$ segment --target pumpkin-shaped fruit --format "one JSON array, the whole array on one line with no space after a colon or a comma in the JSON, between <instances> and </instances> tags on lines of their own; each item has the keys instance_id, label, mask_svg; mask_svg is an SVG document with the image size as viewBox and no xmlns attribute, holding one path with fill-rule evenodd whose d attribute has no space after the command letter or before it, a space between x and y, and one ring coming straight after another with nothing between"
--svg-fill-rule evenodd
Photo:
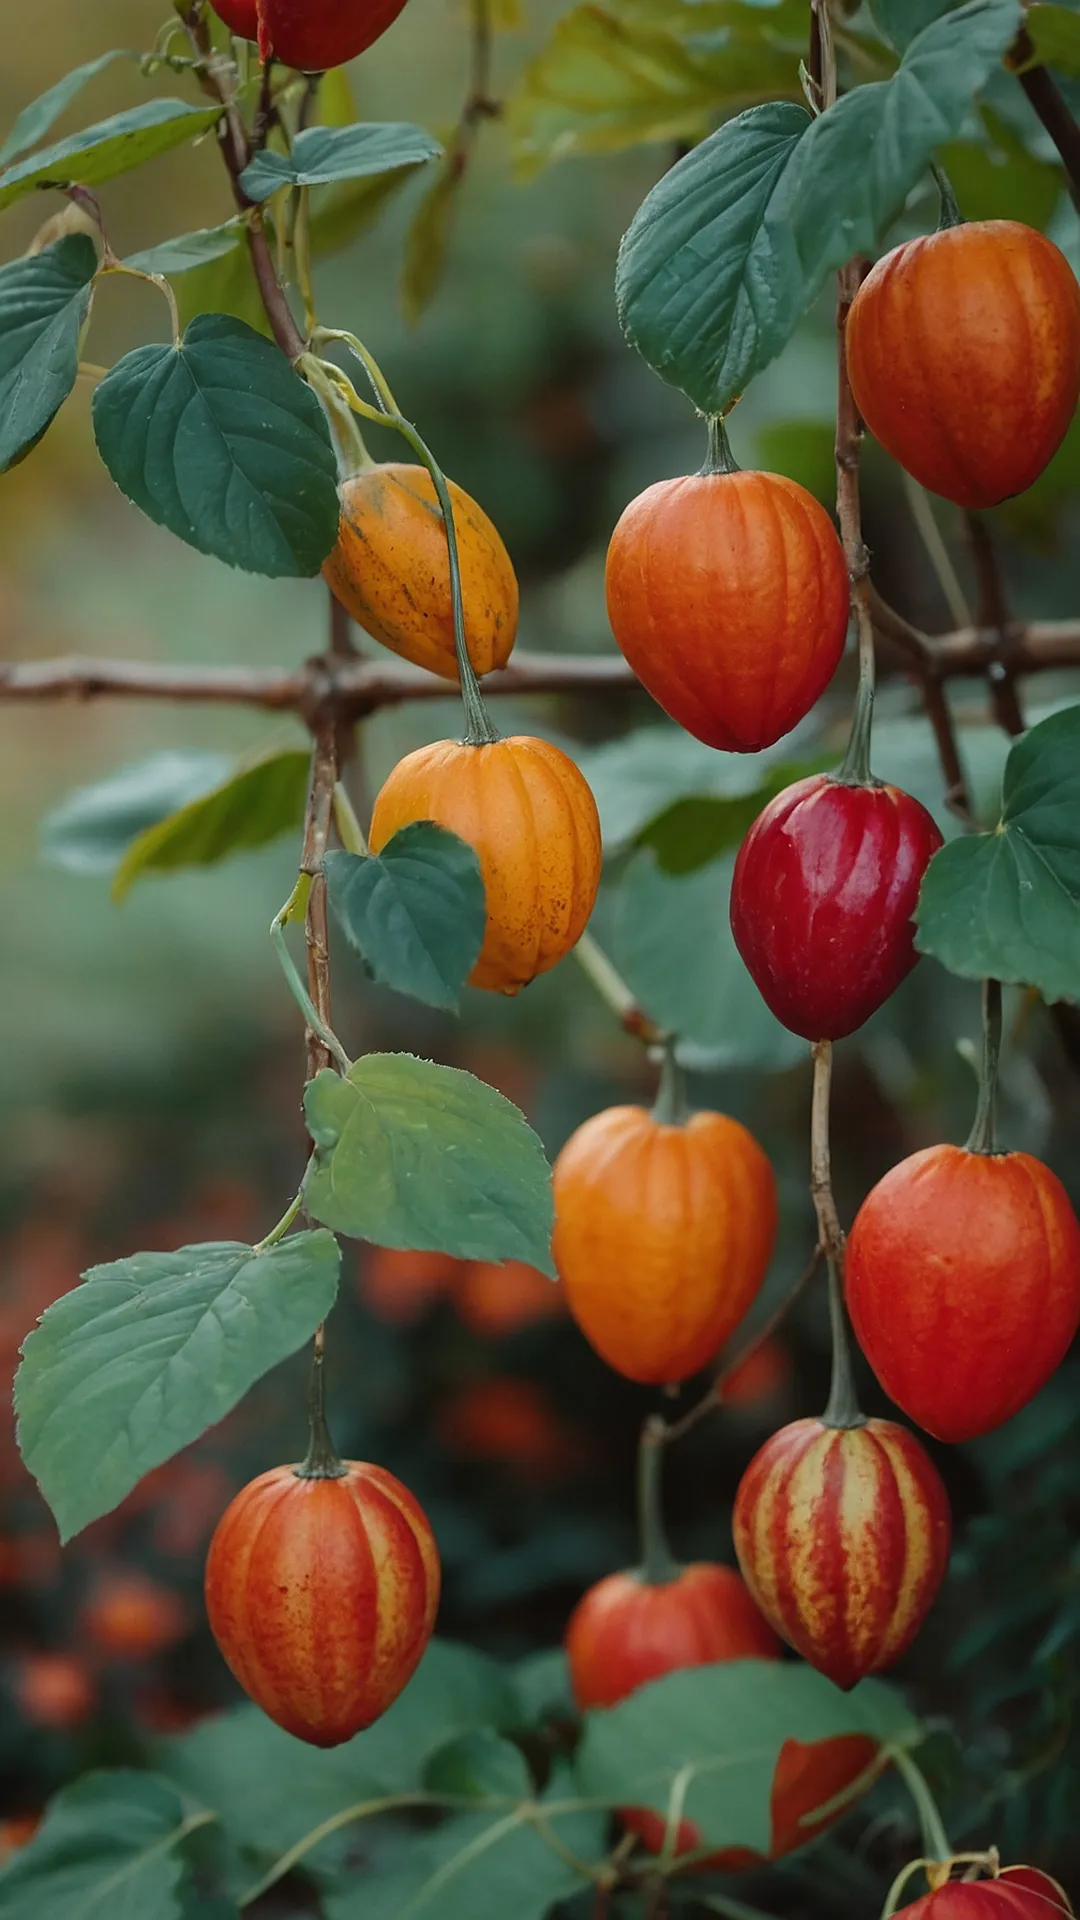
<instances>
[{"instance_id":1,"label":"pumpkin-shaped fruit","mask_svg":"<svg viewBox=\"0 0 1080 1920\"><path fill-rule=\"evenodd\" d=\"M1007 1868L990 1880L952 1880L899 1911L904 1920L1057 1920L1072 1913L1068 1897L1057 1882L1039 1870L1027 1867Z\"/></svg>"},{"instance_id":2,"label":"pumpkin-shaped fruit","mask_svg":"<svg viewBox=\"0 0 1080 1920\"><path fill-rule=\"evenodd\" d=\"M779 1657L779 1644L736 1571L718 1564L696 1563L672 1569L672 1578L658 1583L648 1582L638 1570L609 1574L583 1596L570 1618L566 1635L566 1648L575 1700L580 1708L612 1706L649 1681L676 1670L720 1661Z\"/></svg>"},{"instance_id":3,"label":"pumpkin-shaped fruit","mask_svg":"<svg viewBox=\"0 0 1080 1920\"><path fill-rule=\"evenodd\" d=\"M209 1622L221 1652L237 1680L268 1717L300 1739L320 1747L336 1746L370 1725L391 1705L416 1669L431 1636L439 1599L440 1563L430 1527L417 1501L392 1474L375 1465L348 1462L315 1477L287 1465L264 1473L239 1491L219 1522L207 1556L205 1591Z\"/></svg>"},{"instance_id":4,"label":"pumpkin-shaped fruit","mask_svg":"<svg viewBox=\"0 0 1080 1920\"><path fill-rule=\"evenodd\" d=\"M595 902L602 862L599 820L591 790L573 762L558 748L540 739L520 736L478 745L441 741L410 754L393 769L374 803L369 840L376 854L399 829L414 821L430 820L466 840L477 852L485 889L486 929L481 952L468 980L474 986L511 995L564 958L583 933Z\"/></svg>"},{"instance_id":5,"label":"pumpkin-shaped fruit","mask_svg":"<svg viewBox=\"0 0 1080 1920\"><path fill-rule=\"evenodd\" d=\"M587 1339L609 1365L635 1382L664 1385L682 1381L706 1365L747 1312L765 1277L778 1224L775 1179L766 1154L741 1123L717 1113L703 1111L670 1125L642 1107L623 1106L594 1115L570 1137L554 1164L555 1229L552 1248L571 1312Z\"/></svg>"},{"instance_id":6,"label":"pumpkin-shaped fruit","mask_svg":"<svg viewBox=\"0 0 1080 1920\"><path fill-rule=\"evenodd\" d=\"M846 330L847 365L854 396L866 424L889 453L925 487L965 508L987 508L1028 488L1048 464L1070 424L1080 392L1080 289L1065 257L1046 236L1016 221L993 220L959 225L901 244L880 260L863 283L850 310Z\"/></svg>"},{"instance_id":7,"label":"pumpkin-shaped fruit","mask_svg":"<svg viewBox=\"0 0 1080 1920\"><path fill-rule=\"evenodd\" d=\"M936 1469L912 1434L889 1422L874 1419L850 1428L832 1427L814 1418L793 1422L769 1439L751 1462L738 1489L733 1516L735 1546L743 1576L764 1616L798 1653L843 1689L892 1664L910 1644L935 1598L947 1566L951 1532L948 1499Z\"/></svg>"},{"instance_id":8,"label":"pumpkin-shaped fruit","mask_svg":"<svg viewBox=\"0 0 1080 1920\"><path fill-rule=\"evenodd\" d=\"M758 817L739 850L733 873L730 913L735 943L767 1006L787 1028L809 1040L836 1039L855 1031L886 1001L917 962L912 916L928 861L943 839L929 812L913 797L890 785L851 784L822 774L798 782L781 792Z\"/></svg>"},{"instance_id":9,"label":"pumpkin-shaped fruit","mask_svg":"<svg viewBox=\"0 0 1080 1920\"><path fill-rule=\"evenodd\" d=\"M280 63L308 72L319 72L347 63L371 46L394 22L405 6L405 0L257 0L259 49L264 60L272 54Z\"/></svg>"},{"instance_id":10,"label":"pumpkin-shaped fruit","mask_svg":"<svg viewBox=\"0 0 1080 1920\"><path fill-rule=\"evenodd\" d=\"M257 0L211 0L213 11L235 35L253 42L257 40L259 30Z\"/></svg>"},{"instance_id":11,"label":"pumpkin-shaped fruit","mask_svg":"<svg viewBox=\"0 0 1080 1920\"><path fill-rule=\"evenodd\" d=\"M848 1244L846 1271L847 1300L857 1338L885 1391L920 1426L944 1442L968 1441L1001 1425L1033 1398L1063 1359L1080 1323L1080 1225L1062 1184L1047 1167L1027 1153L992 1154L943 1145L922 1150L900 1162L872 1189L858 1212Z\"/></svg>"},{"instance_id":12,"label":"pumpkin-shaped fruit","mask_svg":"<svg viewBox=\"0 0 1080 1920\"><path fill-rule=\"evenodd\" d=\"M607 606L613 633L632 670L660 706L685 729L714 748L743 752L758 751L786 735L813 706L833 676L843 651L849 612L849 580L842 549L826 511L803 487L779 475L739 470L682 477L655 484L627 507L612 535L606 565Z\"/></svg>"}]
</instances>

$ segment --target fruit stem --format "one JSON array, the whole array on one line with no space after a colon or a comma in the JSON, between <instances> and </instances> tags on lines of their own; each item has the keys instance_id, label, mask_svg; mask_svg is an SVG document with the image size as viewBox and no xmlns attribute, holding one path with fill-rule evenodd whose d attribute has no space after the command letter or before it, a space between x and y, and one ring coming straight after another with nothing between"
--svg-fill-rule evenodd
<instances>
[{"instance_id":1,"label":"fruit stem","mask_svg":"<svg viewBox=\"0 0 1080 1920\"><path fill-rule=\"evenodd\" d=\"M966 1151L990 1155L998 1151L996 1144L996 1102L999 1061L1002 1033L1002 990L1000 981L987 978L982 985L983 1048L977 1109L971 1132L965 1144Z\"/></svg>"},{"instance_id":2,"label":"fruit stem","mask_svg":"<svg viewBox=\"0 0 1080 1920\"><path fill-rule=\"evenodd\" d=\"M307 1479L327 1479L344 1477L348 1470L336 1454L330 1435L325 1413L325 1390L324 1367L325 1361L324 1326L320 1325L316 1332L309 1388L309 1447L304 1462L292 1470L297 1477Z\"/></svg>"},{"instance_id":3,"label":"fruit stem","mask_svg":"<svg viewBox=\"0 0 1080 1920\"><path fill-rule=\"evenodd\" d=\"M866 1419L859 1406L854 1376L839 1267L831 1256L828 1261L830 1319L832 1342L832 1375L829 1399L821 1423L832 1429L852 1430L866 1425Z\"/></svg>"},{"instance_id":4,"label":"fruit stem","mask_svg":"<svg viewBox=\"0 0 1080 1920\"><path fill-rule=\"evenodd\" d=\"M700 476L730 475L738 473L740 469L734 458L730 445L723 415L717 414L708 417L708 450L705 462L700 470Z\"/></svg>"},{"instance_id":5,"label":"fruit stem","mask_svg":"<svg viewBox=\"0 0 1080 1920\"><path fill-rule=\"evenodd\" d=\"M891 1750L890 1757L912 1797L919 1816L925 1857L922 1863L929 1870L933 1865L952 1861L952 1850L938 1808L920 1768L903 1748L897 1747Z\"/></svg>"},{"instance_id":6,"label":"fruit stem","mask_svg":"<svg viewBox=\"0 0 1080 1920\"><path fill-rule=\"evenodd\" d=\"M940 196L941 209L937 231L943 231L963 224L963 219L950 182L944 171L937 163L931 161L931 171Z\"/></svg>"},{"instance_id":7,"label":"fruit stem","mask_svg":"<svg viewBox=\"0 0 1080 1920\"><path fill-rule=\"evenodd\" d=\"M836 778L838 783L856 787L872 787L880 785L871 773L870 752L875 691L873 653L861 654L859 679L853 721L845 756Z\"/></svg>"},{"instance_id":8,"label":"fruit stem","mask_svg":"<svg viewBox=\"0 0 1080 1920\"><path fill-rule=\"evenodd\" d=\"M690 1116L685 1074L676 1057L676 1042L673 1036L664 1041L658 1087L651 1117L660 1125L682 1126Z\"/></svg>"},{"instance_id":9,"label":"fruit stem","mask_svg":"<svg viewBox=\"0 0 1080 1920\"><path fill-rule=\"evenodd\" d=\"M645 1585L660 1586L668 1584L677 1578L680 1569L671 1552L664 1525L662 1507L662 1472L667 1431L664 1421L659 1415L652 1415L644 1422L639 1448L638 1475L638 1506L641 1555L640 1578Z\"/></svg>"}]
</instances>

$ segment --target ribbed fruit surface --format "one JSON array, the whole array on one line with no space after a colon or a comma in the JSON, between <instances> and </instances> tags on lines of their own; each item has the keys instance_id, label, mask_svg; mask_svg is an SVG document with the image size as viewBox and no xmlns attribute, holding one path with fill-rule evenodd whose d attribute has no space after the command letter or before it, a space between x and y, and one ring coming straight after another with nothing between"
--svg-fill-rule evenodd
<instances>
[{"instance_id":1,"label":"ribbed fruit surface","mask_svg":"<svg viewBox=\"0 0 1080 1920\"><path fill-rule=\"evenodd\" d=\"M1036 1869L1019 1867L1006 1869L996 1878L976 1881L954 1880L900 1910L907 1920L1058 1920L1061 1914L1072 1914L1068 1898L1058 1883Z\"/></svg>"},{"instance_id":2,"label":"ribbed fruit surface","mask_svg":"<svg viewBox=\"0 0 1080 1920\"><path fill-rule=\"evenodd\" d=\"M581 1709L613 1705L649 1681L676 1670L724 1660L780 1657L778 1639L760 1614L740 1576L730 1568L709 1562L683 1566L676 1578L661 1584L647 1584L637 1572L625 1571L607 1576L585 1594L569 1619L566 1647L575 1699Z\"/></svg>"}]
</instances>

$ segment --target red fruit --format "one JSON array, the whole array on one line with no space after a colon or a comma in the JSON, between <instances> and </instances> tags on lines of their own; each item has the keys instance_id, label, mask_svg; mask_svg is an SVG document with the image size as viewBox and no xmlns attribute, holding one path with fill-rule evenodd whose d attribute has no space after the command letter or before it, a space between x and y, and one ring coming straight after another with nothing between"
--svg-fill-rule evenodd
<instances>
[{"instance_id":1,"label":"red fruit","mask_svg":"<svg viewBox=\"0 0 1080 1920\"><path fill-rule=\"evenodd\" d=\"M234 35L251 41L257 41L259 29L257 0L211 0L212 9Z\"/></svg>"},{"instance_id":2,"label":"red fruit","mask_svg":"<svg viewBox=\"0 0 1080 1920\"><path fill-rule=\"evenodd\" d=\"M795 482L774 474L734 470L683 477L655 484L626 508L611 538L606 567L607 606L613 633L630 666L656 701L685 729L713 747L740 752L758 751L784 736L810 710L831 679L843 651L849 611L849 581L842 550L828 515L815 499Z\"/></svg>"},{"instance_id":3,"label":"red fruit","mask_svg":"<svg viewBox=\"0 0 1080 1920\"><path fill-rule=\"evenodd\" d=\"M900 1910L909 1920L1056 1920L1060 1914L1072 1914L1068 1898L1056 1881L1034 1869L1021 1867L1007 1869L996 1878L976 1881L953 1880Z\"/></svg>"},{"instance_id":4,"label":"red fruit","mask_svg":"<svg viewBox=\"0 0 1080 1920\"><path fill-rule=\"evenodd\" d=\"M844 1689L891 1665L911 1643L932 1603L947 1567L951 1528L947 1496L937 1471L913 1435L888 1421L870 1420L855 1428L830 1427L817 1419L803 1419L785 1427L762 1446L742 1478L733 1513L734 1544L745 1580L763 1614L797 1652Z\"/></svg>"},{"instance_id":5,"label":"red fruit","mask_svg":"<svg viewBox=\"0 0 1080 1920\"><path fill-rule=\"evenodd\" d=\"M378 1719L398 1696L420 1662L433 1628L439 1598L440 1566L434 1539L419 1503L393 1475L378 1466L346 1461L337 1476L309 1477L287 1465L263 1474L240 1491L222 1517L210 1545L206 1569L206 1605L212 1631L234 1676L266 1714L289 1732L321 1748L338 1745Z\"/></svg>"},{"instance_id":6,"label":"red fruit","mask_svg":"<svg viewBox=\"0 0 1080 1920\"><path fill-rule=\"evenodd\" d=\"M577 1436L561 1422L542 1390L530 1381L505 1376L475 1381L453 1396L442 1409L438 1424L440 1437L450 1451L469 1458L493 1461L538 1482L563 1477L577 1465L581 1449Z\"/></svg>"},{"instance_id":7,"label":"red fruit","mask_svg":"<svg viewBox=\"0 0 1080 1920\"><path fill-rule=\"evenodd\" d=\"M837 1039L855 1031L886 1001L917 962L912 918L925 868L943 839L929 812L916 800L893 786L847 784L832 776L819 775L797 782L777 796L757 818L736 857L731 893L731 923L736 945L766 1004L785 1026L808 1040Z\"/></svg>"},{"instance_id":8,"label":"red fruit","mask_svg":"<svg viewBox=\"0 0 1080 1920\"><path fill-rule=\"evenodd\" d=\"M859 412L882 445L923 485L965 508L986 508L1026 489L1044 469L1066 433L1080 393L1080 290L1066 258L1050 240L1020 222L997 220L962 224L904 243L879 260L855 297L846 326L847 367Z\"/></svg>"},{"instance_id":9,"label":"red fruit","mask_svg":"<svg viewBox=\"0 0 1080 1920\"><path fill-rule=\"evenodd\" d=\"M52 1729L70 1729L81 1725L90 1715L95 1705L96 1689L85 1662L76 1655L59 1652L26 1653L21 1657L14 1685L15 1696L20 1710L26 1720L37 1726Z\"/></svg>"},{"instance_id":10,"label":"red fruit","mask_svg":"<svg viewBox=\"0 0 1080 1920\"><path fill-rule=\"evenodd\" d=\"M940 1440L960 1443L995 1429L1031 1400L1058 1366L1080 1325L1080 1226L1064 1188L1048 1167L1025 1153L990 1154L944 1145L922 1150L899 1163L872 1189L858 1212L848 1244L846 1278L848 1306L859 1342L884 1389L910 1417Z\"/></svg>"},{"instance_id":11,"label":"red fruit","mask_svg":"<svg viewBox=\"0 0 1080 1920\"><path fill-rule=\"evenodd\" d=\"M459 1317L469 1329L483 1339L498 1340L524 1328L565 1313L566 1303L563 1290L532 1266L519 1260L502 1263L471 1262L463 1266L454 1289L454 1304Z\"/></svg>"},{"instance_id":12,"label":"red fruit","mask_svg":"<svg viewBox=\"0 0 1080 1920\"><path fill-rule=\"evenodd\" d=\"M406 0L257 0L259 50L264 60L272 54L280 63L308 72L319 72L347 63L371 46L394 22L403 9Z\"/></svg>"},{"instance_id":13,"label":"red fruit","mask_svg":"<svg viewBox=\"0 0 1080 1920\"><path fill-rule=\"evenodd\" d=\"M649 1585L638 1572L619 1572L606 1577L584 1595L571 1616L566 1633L566 1648L575 1699L580 1708L611 1706L647 1682L679 1669L728 1660L779 1657L779 1644L738 1575L726 1566L698 1562L681 1568L672 1580Z\"/></svg>"},{"instance_id":14,"label":"red fruit","mask_svg":"<svg viewBox=\"0 0 1080 1920\"><path fill-rule=\"evenodd\" d=\"M139 1572L120 1572L101 1580L81 1610L82 1626L92 1644L111 1657L136 1660L151 1657L183 1638L190 1626L187 1608L175 1593Z\"/></svg>"},{"instance_id":15,"label":"red fruit","mask_svg":"<svg viewBox=\"0 0 1080 1920\"><path fill-rule=\"evenodd\" d=\"M744 1359L729 1370L722 1370L722 1403L725 1408L756 1415L768 1410L785 1398L791 1385L794 1372L790 1352L776 1336L770 1336L752 1346Z\"/></svg>"}]
</instances>

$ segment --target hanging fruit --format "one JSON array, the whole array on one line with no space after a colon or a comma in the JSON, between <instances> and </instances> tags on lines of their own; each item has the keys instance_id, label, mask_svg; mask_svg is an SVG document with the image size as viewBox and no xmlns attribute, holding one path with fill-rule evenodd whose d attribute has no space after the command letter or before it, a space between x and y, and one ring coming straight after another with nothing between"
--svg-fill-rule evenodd
<instances>
[{"instance_id":1,"label":"hanging fruit","mask_svg":"<svg viewBox=\"0 0 1080 1920\"><path fill-rule=\"evenodd\" d=\"M1060 1364L1080 1324L1080 1226L1064 1188L1051 1170L1027 1153L996 1153L944 1145L921 1150L898 1164L872 1189L857 1214L848 1243L846 1274L847 1300L857 1338L885 1392L918 1424L941 1441L962 1442L994 1430L1030 1401Z\"/></svg>"},{"instance_id":2,"label":"hanging fruit","mask_svg":"<svg viewBox=\"0 0 1080 1920\"><path fill-rule=\"evenodd\" d=\"M606 561L608 615L618 645L645 688L675 721L710 746L736 752L756 752L783 737L807 714L829 683L843 653L849 610L849 580L843 552L829 516L813 496L787 477L736 469L718 421L710 461L700 474L656 483L627 507L613 533Z\"/></svg>"},{"instance_id":3,"label":"hanging fruit","mask_svg":"<svg viewBox=\"0 0 1080 1920\"><path fill-rule=\"evenodd\" d=\"M917 962L912 918L926 866L943 839L932 817L916 799L892 786L819 775L792 784L767 805L746 836L735 862L731 893L731 925L736 945L767 1006L788 1029L809 1040L837 1039L857 1030L891 995Z\"/></svg>"},{"instance_id":4,"label":"hanging fruit","mask_svg":"<svg viewBox=\"0 0 1080 1920\"><path fill-rule=\"evenodd\" d=\"M1004 1869L993 1878L972 1880L966 1873L963 1879L947 1880L933 1891L900 1910L896 1920L1060 1920L1060 1915L1071 1916L1072 1910L1068 1897L1059 1883L1039 1870L1024 1866Z\"/></svg>"},{"instance_id":5,"label":"hanging fruit","mask_svg":"<svg viewBox=\"0 0 1080 1920\"><path fill-rule=\"evenodd\" d=\"M965 508L987 508L1027 489L1044 469L1064 438L1080 394L1080 289L1067 259L1046 236L1014 220L989 220L949 226L898 246L880 260L863 283L850 310L845 333L848 372L859 413L881 444L923 486Z\"/></svg>"},{"instance_id":6,"label":"hanging fruit","mask_svg":"<svg viewBox=\"0 0 1080 1920\"><path fill-rule=\"evenodd\" d=\"M235 35L253 42L257 41L259 29L257 0L211 0L213 12Z\"/></svg>"},{"instance_id":7,"label":"hanging fruit","mask_svg":"<svg viewBox=\"0 0 1080 1920\"><path fill-rule=\"evenodd\" d=\"M371 46L395 21L403 9L406 0L257 0L259 49L264 60L273 55L280 63L308 72L319 72L348 63Z\"/></svg>"},{"instance_id":8,"label":"hanging fruit","mask_svg":"<svg viewBox=\"0 0 1080 1920\"><path fill-rule=\"evenodd\" d=\"M844 1690L894 1663L912 1641L936 1596L948 1564L951 1513L938 1472L914 1437L898 1425L875 1419L845 1427L805 1418L787 1426L765 1443L749 1466L738 1489L733 1516L735 1546L743 1576L763 1615L795 1650Z\"/></svg>"},{"instance_id":9,"label":"hanging fruit","mask_svg":"<svg viewBox=\"0 0 1080 1920\"><path fill-rule=\"evenodd\" d=\"M399 656L446 679L458 679L446 530L431 476L425 467L402 464L371 465L342 484L338 541L323 567L323 576L345 609L370 635ZM513 566L498 531L479 505L451 480L448 485L454 509L468 650L475 672L481 676L505 665L515 644L518 616L518 588Z\"/></svg>"},{"instance_id":10,"label":"hanging fruit","mask_svg":"<svg viewBox=\"0 0 1080 1920\"><path fill-rule=\"evenodd\" d=\"M554 1164L555 1227L552 1250L571 1313L596 1351L617 1371L640 1383L665 1385L682 1381L706 1365L744 1316L763 1282L776 1237L777 1205L773 1169L759 1145L739 1122L715 1112L687 1113L677 1068L669 1057L656 1108L614 1107L590 1118L569 1138Z\"/></svg>"},{"instance_id":11,"label":"hanging fruit","mask_svg":"<svg viewBox=\"0 0 1080 1920\"><path fill-rule=\"evenodd\" d=\"M575 764L558 748L540 739L520 736L477 744L441 741L410 754L393 769L375 802L369 839L375 853L402 827L417 820L431 820L467 841L477 852L485 888L487 920L482 950L469 978L471 985L511 995L556 964L571 950L585 929L596 898L602 862L599 819L591 791Z\"/></svg>"},{"instance_id":12,"label":"hanging fruit","mask_svg":"<svg viewBox=\"0 0 1080 1920\"><path fill-rule=\"evenodd\" d=\"M417 1501L393 1475L378 1466L331 1459L319 1466L279 1467L258 1477L237 1494L217 1526L207 1558L205 1590L208 1619L220 1650L238 1682L268 1717L297 1737L319 1747L337 1746L377 1720L398 1696L420 1662L433 1630L440 1588L439 1555L428 1523Z\"/></svg>"}]
</instances>

